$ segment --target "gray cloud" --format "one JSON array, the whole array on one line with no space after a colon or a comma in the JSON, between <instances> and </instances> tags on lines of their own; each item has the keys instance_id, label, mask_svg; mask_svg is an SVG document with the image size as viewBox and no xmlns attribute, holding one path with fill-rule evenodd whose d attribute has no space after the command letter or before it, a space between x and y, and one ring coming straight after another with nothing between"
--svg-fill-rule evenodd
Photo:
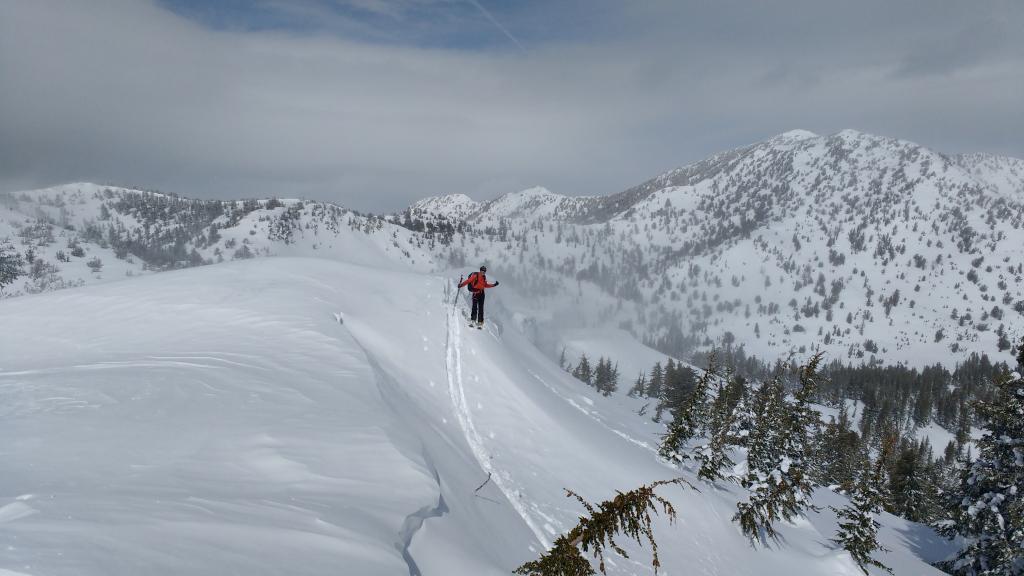
<instances>
[{"instance_id":1,"label":"gray cloud","mask_svg":"<svg viewBox=\"0 0 1024 576\"><path fill-rule=\"evenodd\" d=\"M906 2L902 3L743 2L587 3L549 15L529 13L503 15L503 23L527 49L442 49L348 40L345 33L306 35L284 31L212 30L148 2L124 0L71 1L35 0L0 3L0 187L12 188L86 179L140 185L207 197L298 196L335 200L358 209L392 210L424 195L463 192L480 198L538 183L568 194L610 194L680 164L795 127L828 133L847 127L911 139L950 152L977 150L1023 156L1024 52L1017 38L1024 18L1015 3ZM365 9L388 14L389 2L359 0Z\"/></svg>"}]
</instances>

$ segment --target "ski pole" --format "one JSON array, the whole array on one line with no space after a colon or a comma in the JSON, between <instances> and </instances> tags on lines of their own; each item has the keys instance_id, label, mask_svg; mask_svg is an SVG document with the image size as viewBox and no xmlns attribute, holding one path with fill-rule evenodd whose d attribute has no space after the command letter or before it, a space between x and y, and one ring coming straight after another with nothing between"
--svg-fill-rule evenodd
<instances>
[{"instance_id":1,"label":"ski pole","mask_svg":"<svg viewBox=\"0 0 1024 576\"><path fill-rule=\"evenodd\" d=\"M463 280L463 276L460 275L459 281L457 285L457 288L455 296L453 299L453 311L456 307L457 302L461 291L461 284Z\"/></svg>"}]
</instances>

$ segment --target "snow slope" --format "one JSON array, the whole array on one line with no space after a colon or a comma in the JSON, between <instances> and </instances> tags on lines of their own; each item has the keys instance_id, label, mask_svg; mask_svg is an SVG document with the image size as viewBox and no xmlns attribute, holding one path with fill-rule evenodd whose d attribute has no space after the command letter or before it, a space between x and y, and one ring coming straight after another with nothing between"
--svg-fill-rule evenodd
<instances>
[{"instance_id":1,"label":"snow slope","mask_svg":"<svg viewBox=\"0 0 1024 576\"><path fill-rule=\"evenodd\" d=\"M320 259L272 258L234 262L0 301L5 328L0 334L0 434L4 439L0 467L0 571L28 575L241 574L476 575L507 574L573 524L581 509L562 492L568 486L592 501L678 472L655 458L656 433L621 398L603 399L565 373L498 312L483 331L468 328L449 298L450 282L438 276ZM828 543L836 524L825 512L782 529L783 545L753 550L730 520L739 494L737 487L701 485L701 491L664 490L680 511L677 527L658 520L665 574L858 574L848 557ZM944 557L949 550L926 529L884 515L885 560L899 574L938 574L924 562ZM649 574L646 553L627 545L632 559L611 558L611 574ZM842 498L822 491L818 504L841 504Z\"/></svg>"},{"instance_id":2,"label":"snow slope","mask_svg":"<svg viewBox=\"0 0 1024 576\"><path fill-rule=\"evenodd\" d=\"M671 359L675 362L681 361L643 345L627 332L616 329L596 329L584 330L565 330L562 336L560 349L564 351L567 363L576 366L584 353L592 363L601 357L611 358L617 364L620 376L619 386L622 392L627 392L640 374L648 374L656 362L664 366Z\"/></svg>"}]
</instances>

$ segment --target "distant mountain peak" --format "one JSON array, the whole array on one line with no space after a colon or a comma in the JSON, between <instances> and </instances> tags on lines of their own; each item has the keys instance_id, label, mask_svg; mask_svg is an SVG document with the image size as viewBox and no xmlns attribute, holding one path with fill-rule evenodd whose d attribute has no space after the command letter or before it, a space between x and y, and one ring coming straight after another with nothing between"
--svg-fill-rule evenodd
<instances>
[{"instance_id":1,"label":"distant mountain peak","mask_svg":"<svg viewBox=\"0 0 1024 576\"><path fill-rule=\"evenodd\" d=\"M769 140L772 141L787 141L791 142L804 140L821 137L819 135L810 131L802 129L793 129L777 135Z\"/></svg>"}]
</instances>

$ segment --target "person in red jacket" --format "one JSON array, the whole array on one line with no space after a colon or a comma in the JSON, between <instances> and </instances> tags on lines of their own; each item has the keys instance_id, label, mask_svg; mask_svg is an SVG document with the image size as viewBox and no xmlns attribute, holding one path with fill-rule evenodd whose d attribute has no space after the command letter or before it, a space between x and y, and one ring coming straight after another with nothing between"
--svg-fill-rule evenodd
<instances>
[{"instance_id":1,"label":"person in red jacket","mask_svg":"<svg viewBox=\"0 0 1024 576\"><path fill-rule=\"evenodd\" d=\"M467 285L472 297L471 324L476 323L477 327L482 327L484 323L484 312L485 290L499 285L499 281L495 281L492 285L488 283L486 277L486 266L481 266L478 272L471 273L467 278L459 284L459 289Z\"/></svg>"}]
</instances>

